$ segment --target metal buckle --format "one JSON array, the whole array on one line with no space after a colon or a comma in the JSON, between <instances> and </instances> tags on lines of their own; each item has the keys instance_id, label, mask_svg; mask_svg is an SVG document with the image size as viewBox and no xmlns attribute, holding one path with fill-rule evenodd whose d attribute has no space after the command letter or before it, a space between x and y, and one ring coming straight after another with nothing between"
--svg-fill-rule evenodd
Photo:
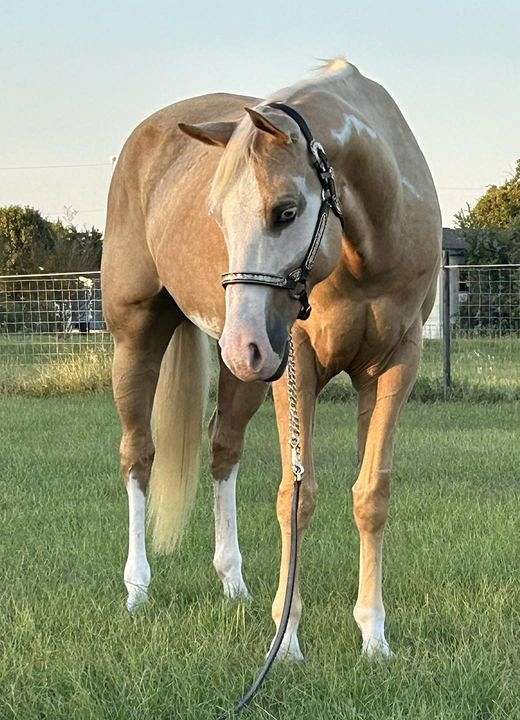
<instances>
[{"instance_id":1,"label":"metal buckle","mask_svg":"<svg viewBox=\"0 0 520 720\"><path fill-rule=\"evenodd\" d=\"M301 281L300 280L302 276L302 267L298 266L288 273L287 278L291 280L294 284L296 284Z\"/></svg>"}]
</instances>

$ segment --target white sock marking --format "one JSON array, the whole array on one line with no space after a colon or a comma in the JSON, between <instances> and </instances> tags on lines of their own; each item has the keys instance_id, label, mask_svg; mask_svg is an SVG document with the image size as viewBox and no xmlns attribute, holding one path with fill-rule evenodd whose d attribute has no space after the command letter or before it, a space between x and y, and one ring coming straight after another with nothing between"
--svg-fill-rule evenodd
<instances>
[{"instance_id":1,"label":"white sock marking","mask_svg":"<svg viewBox=\"0 0 520 720\"><path fill-rule=\"evenodd\" d=\"M146 554L145 537L146 505L145 495L139 485L137 478L130 472L126 487L128 496L129 512L129 533L128 556L124 571L124 580L128 592L127 607L129 611L133 611L148 598L148 587L150 583L151 573Z\"/></svg>"},{"instance_id":2,"label":"white sock marking","mask_svg":"<svg viewBox=\"0 0 520 720\"><path fill-rule=\"evenodd\" d=\"M379 608L364 608L357 606L354 609L354 617L359 628L361 630L363 642L362 653L370 657L380 656L383 657L391 657L393 654L390 649L387 641L385 637L385 612L383 607Z\"/></svg>"},{"instance_id":3,"label":"white sock marking","mask_svg":"<svg viewBox=\"0 0 520 720\"><path fill-rule=\"evenodd\" d=\"M236 510L236 487L239 465L235 464L226 480L214 482L215 543L215 551L213 563L218 575L222 582L225 596L230 599L249 598L249 593L242 576L242 559L239 547Z\"/></svg>"},{"instance_id":4,"label":"white sock marking","mask_svg":"<svg viewBox=\"0 0 520 720\"><path fill-rule=\"evenodd\" d=\"M305 659L300 648L297 634L299 623L299 618L289 618L289 620L286 631L279 650L276 657L277 662L301 662ZM274 641L274 637L271 646L272 647Z\"/></svg>"}]
</instances>

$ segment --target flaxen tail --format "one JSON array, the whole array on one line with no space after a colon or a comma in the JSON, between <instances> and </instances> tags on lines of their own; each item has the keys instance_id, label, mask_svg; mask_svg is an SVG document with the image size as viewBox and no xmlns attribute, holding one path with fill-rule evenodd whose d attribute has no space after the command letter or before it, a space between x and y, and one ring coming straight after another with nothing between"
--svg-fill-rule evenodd
<instances>
[{"instance_id":1,"label":"flaxen tail","mask_svg":"<svg viewBox=\"0 0 520 720\"><path fill-rule=\"evenodd\" d=\"M159 552L172 552L179 541L195 500L199 468L199 457L202 438L203 422L208 392L209 360L207 337L191 322L183 322L175 331L163 358L154 403L152 421L155 446L155 454L149 486L149 521L152 531L154 549Z\"/></svg>"}]
</instances>

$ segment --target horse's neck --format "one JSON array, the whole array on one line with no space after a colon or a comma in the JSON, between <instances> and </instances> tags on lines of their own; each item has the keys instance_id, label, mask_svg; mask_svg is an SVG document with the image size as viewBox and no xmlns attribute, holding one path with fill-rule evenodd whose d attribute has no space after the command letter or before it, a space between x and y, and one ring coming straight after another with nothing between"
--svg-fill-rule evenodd
<instances>
[{"instance_id":1,"label":"horse's neck","mask_svg":"<svg viewBox=\"0 0 520 720\"><path fill-rule=\"evenodd\" d=\"M350 273L354 269L365 274L378 274L399 261L401 253L399 239L402 200L399 171L396 163L387 146L363 120L349 102L349 82L355 81L359 73L355 67L345 62L334 61L312 78L298 83L278 93L286 101L295 105L308 121L313 132L324 144L337 176L338 190L342 204L346 230L346 240L343 257Z\"/></svg>"},{"instance_id":2,"label":"horse's neck","mask_svg":"<svg viewBox=\"0 0 520 720\"><path fill-rule=\"evenodd\" d=\"M356 68L345 62L335 61L311 78L279 91L273 99L279 99L294 105L307 120L315 136L323 142L336 173L338 189L342 205L346 228L343 261L350 274L377 275L399 262L402 251L399 243L402 207L402 196L399 169L388 147L362 119L349 102L348 84L358 72Z\"/></svg>"},{"instance_id":3,"label":"horse's neck","mask_svg":"<svg viewBox=\"0 0 520 720\"><path fill-rule=\"evenodd\" d=\"M379 274L399 262L401 256L400 235L402 212L402 195L398 169L394 160L380 142L370 137L364 138L358 136L350 139L343 149L337 167L338 183L345 225L345 233L346 241L344 259L350 265L354 259L361 260L366 274Z\"/></svg>"}]
</instances>

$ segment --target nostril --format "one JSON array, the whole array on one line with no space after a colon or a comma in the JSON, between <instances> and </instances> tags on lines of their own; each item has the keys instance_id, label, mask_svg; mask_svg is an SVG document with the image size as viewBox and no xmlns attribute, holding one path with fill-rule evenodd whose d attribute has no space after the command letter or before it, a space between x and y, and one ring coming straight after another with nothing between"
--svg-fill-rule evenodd
<instances>
[{"instance_id":1,"label":"nostril","mask_svg":"<svg viewBox=\"0 0 520 720\"><path fill-rule=\"evenodd\" d=\"M250 343L248 347L249 352L250 368L255 372L260 369L262 360L262 356L258 347L255 343Z\"/></svg>"}]
</instances>

